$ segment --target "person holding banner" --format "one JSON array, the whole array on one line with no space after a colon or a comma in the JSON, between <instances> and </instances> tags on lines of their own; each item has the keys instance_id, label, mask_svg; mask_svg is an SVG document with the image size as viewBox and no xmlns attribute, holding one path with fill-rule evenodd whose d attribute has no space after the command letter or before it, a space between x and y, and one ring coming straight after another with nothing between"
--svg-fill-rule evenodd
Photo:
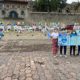
<instances>
[{"instance_id":1,"label":"person holding banner","mask_svg":"<svg viewBox=\"0 0 80 80\"><path fill-rule=\"evenodd\" d=\"M66 54L67 49L66 51L67 47L67 46L63 44L60 44L60 56L62 56L63 52L62 54L64 48L64 56L67 57ZM60 36L62 38L62 42L64 40L66 40L67 33L66 32L64 28L59 34L59 38Z\"/></svg>"},{"instance_id":2,"label":"person holding banner","mask_svg":"<svg viewBox=\"0 0 80 80\"><path fill-rule=\"evenodd\" d=\"M78 45L78 51L77 56L79 56L80 54L80 45Z\"/></svg>"},{"instance_id":3,"label":"person holding banner","mask_svg":"<svg viewBox=\"0 0 80 80\"><path fill-rule=\"evenodd\" d=\"M58 30L59 29L55 28L52 33L51 35L52 45L52 52L55 57L56 57L56 56L58 49L58 37L59 35Z\"/></svg>"},{"instance_id":4,"label":"person holding banner","mask_svg":"<svg viewBox=\"0 0 80 80\"><path fill-rule=\"evenodd\" d=\"M80 54L80 42L78 45L78 51L77 56L79 56ZM76 30L78 36L78 40L80 40L80 37L79 39L80 35L80 30Z\"/></svg>"},{"instance_id":5,"label":"person holding banner","mask_svg":"<svg viewBox=\"0 0 80 80\"><path fill-rule=\"evenodd\" d=\"M75 52L76 46L74 45L70 45L70 56L72 56L72 52L73 50L73 54L75 57ZM73 30L70 35L70 37L72 37L77 36L77 32L76 34L75 30Z\"/></svg>"}]
</instances>

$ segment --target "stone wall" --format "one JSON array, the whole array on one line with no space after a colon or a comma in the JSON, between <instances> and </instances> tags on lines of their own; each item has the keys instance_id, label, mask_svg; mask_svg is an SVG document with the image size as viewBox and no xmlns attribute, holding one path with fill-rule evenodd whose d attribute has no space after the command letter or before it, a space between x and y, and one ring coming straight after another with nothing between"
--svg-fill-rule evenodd
<instances>
[{"instance_id":1,"label":"stone wall","mask_svg":"<svg viewBox=\"0 0 80 80\"><path fill-rule=\"evenodd\" d=\"M79 22L80 24L80 14L76 14L72 13L70 14L62 13L64 14L60 13L56 13L50 12L52 13L44 12L29 12L29 18L28 16L29 20L30 20L34 22L39 22L43 21L52 22L59 22L70 23L71 21L71 23L75 22ZM28 20L27 18L26 20Z\"/></svg>"},{"instance_id":2,"label":"stone wall","mask_svg":"<svg viewBox=\"0 0 80 80\"><path fill-rule=\"evenodd\" d=\"M26 11L25 14L26 12L24 19L20 20L19 19L17 20L12 20L14 19L10 20L12 19L9 20L3 19L3 21L8 22L6 21L10 22L14 22L12 21L16 22L20 21L21 22L25 22L27 24L28 23L32 24L30 23L44 22L55 22L68 23L69 24L70 23L79 22L80 24L80 14L72 14L74 13L69 14L55 13L51 12L53 13L43 12L30 12L26 10L24 11Z\"/></svg>"}]
</instances>

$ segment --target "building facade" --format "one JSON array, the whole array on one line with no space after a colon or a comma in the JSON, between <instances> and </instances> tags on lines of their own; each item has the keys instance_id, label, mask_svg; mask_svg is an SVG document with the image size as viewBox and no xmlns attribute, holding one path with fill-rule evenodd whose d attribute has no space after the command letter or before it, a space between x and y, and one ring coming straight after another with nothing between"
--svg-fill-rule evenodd
<instances>
[{"instance_id":1,"label":"building facade","mask_svg":"<svg viewBox=\"0 0 80 80\"><path fill-rule=\"evenodd\" d=\"M27 0L0 0L0 19L2 19L6 21L11 20L26 20L26 19L28 15L28 10L27 6L28 2Z\"/></svg>"}]
</instances>

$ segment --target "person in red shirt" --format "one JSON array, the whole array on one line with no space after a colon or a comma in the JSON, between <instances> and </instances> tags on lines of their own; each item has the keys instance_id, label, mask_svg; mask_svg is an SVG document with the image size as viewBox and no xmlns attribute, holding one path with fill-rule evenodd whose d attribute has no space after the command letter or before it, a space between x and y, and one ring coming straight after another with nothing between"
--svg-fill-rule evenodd
<instances>
[{"instance_id":1,"label":"person in red shirt","mask_svg":"<svg viewBox=\"0 0 80 80\"><path fill-rule=\"evenodd\" d=\"M51 35L52 45L52 52L55 57L56 57L58 50L58 35L59 37L58 29L54 29L54 30Z\"/></svg>"}]
</instances>

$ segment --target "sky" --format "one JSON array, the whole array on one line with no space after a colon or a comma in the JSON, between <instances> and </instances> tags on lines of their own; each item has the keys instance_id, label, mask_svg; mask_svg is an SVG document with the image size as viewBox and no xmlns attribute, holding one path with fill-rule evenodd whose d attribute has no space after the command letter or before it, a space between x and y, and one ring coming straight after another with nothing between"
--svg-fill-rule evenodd
<instances>
[{"instance_id":1,"label":"sky","mask_svg":"<svg viewBox=\"0 0 80 80\"><path fill-rule=\"evenodd\" d=\"M67 4L68 2L69 4L73 2L80 2L80 0L67 0ZM32 0L34 1L36 0Z\"/></svg>"},{"instance_id":2,"label":"sky","mask_svg":"<svg viewBox=\"0 0 80 80\"><path fill-rule=\"evenodd\" d=\"M67 3L77 2L80 1L80 0L67 0Z\"/></svg>"}]
</instances>

